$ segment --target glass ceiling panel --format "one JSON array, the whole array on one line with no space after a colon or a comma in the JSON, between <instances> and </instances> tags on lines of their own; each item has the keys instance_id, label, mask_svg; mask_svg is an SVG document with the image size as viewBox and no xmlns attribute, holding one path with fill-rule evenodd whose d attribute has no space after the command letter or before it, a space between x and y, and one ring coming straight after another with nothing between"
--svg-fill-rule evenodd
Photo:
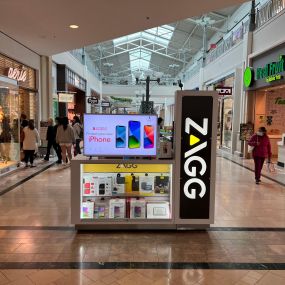
<instances>
[{"instance_id":1,"label":"glass ceiling panel","mask_svg":"<svg viewBox=\"0 0 285 285\"><path fill-rule=\"evenodd\" d=\"M139 50L132 51L129 53L130 61L130 66L131 70L145 70L149 69L150 62L151 56L151 52L146 50L138 49Z\"/></svg>"},{"instance_id":2,"label":"glass ceiling panel","mask_svg":"<svg viewBox=\"0 0 285 285\"><path fill-rule=\"evenodd\" d=\"M162 25L164 26L149 29L142 32L136 33L126 36L115 39L113 41L114 46L119 46L117 45L125 44L131 41L138 39L144 39L154 42L152 43L157 43L166 47L167 47L172 37L173 33L175 29L174 27L167 25Z\"/></svg>"}]
</instances>

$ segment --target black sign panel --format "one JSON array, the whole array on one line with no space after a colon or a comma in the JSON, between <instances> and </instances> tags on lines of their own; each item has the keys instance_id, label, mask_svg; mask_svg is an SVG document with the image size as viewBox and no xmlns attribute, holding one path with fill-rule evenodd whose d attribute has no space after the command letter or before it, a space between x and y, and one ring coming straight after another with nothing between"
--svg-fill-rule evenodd
<instances>
[{"instance_id":1,"label":"black sign panel","mask_svg":"<svg viewBox=\"0 0 285 285\"><path fill-rule=\"evenodd\" d=\"M110 107L110 102L106 101L102 101L101 104L102 107Z\"/></svg>"},{"instance_id":2,"label":"black sign panel","mask_svg":"<svg viewBox=\"0 0 285 285\"><path fill-rule=\"evenodd\" d=\"M180 219L209 219L210 211L210 193L211 163L211 148L212 126L213 98L210 96L186 96L182 98L181 145L180 188Z\"/></svg>"},{"instance_id":3,"label":"black sign panel","mask_svg":"<svg viewBox=\"0 0 285 285\"><path fill-rule=\"evenodd\" d=\"M94 105L98 104L98 98L92 97L88 97L87 102L92 105Z\"/></svg>"},{"instance_id":4,"label":"black sign panel","mask_svg":"<svg viewBox=\"0 0 285 285\"><path fill-rule=\"evenodd\" d=\"M228 95L232 95L232 87L217 87L216 90L217 91L220 93L218 94L224 96Z\"/></svg>"}]
</instances>

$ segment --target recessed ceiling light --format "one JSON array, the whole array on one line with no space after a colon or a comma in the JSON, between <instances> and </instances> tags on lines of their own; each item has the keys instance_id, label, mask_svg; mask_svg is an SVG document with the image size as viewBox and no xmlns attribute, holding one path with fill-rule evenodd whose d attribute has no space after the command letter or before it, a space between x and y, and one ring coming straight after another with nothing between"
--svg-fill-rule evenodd
<instances>
[{"instance_id":1,"label":"recessed ceiling light","mask_svg":"<svg viewBox=\"0 0 285 285\"><path fill-rule=\"evenodd\" d=\"M73 24L69 26L71 29L78 29L80 27L77 25Z\"/></svg>"}]
</instances>

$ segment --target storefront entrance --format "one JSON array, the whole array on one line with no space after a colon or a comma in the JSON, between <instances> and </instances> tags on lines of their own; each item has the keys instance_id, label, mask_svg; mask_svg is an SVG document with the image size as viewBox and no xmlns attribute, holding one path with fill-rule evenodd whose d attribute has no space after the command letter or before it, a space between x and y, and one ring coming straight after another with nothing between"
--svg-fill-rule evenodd
<instances>
[{"instance_id":1,"label":"storefront entrance","mask_svg":"<svg viewBox=\"0 0 285 285\"><path fill-rule=\"evenodd\" d=\"M282 138L282 134L285 133L285 85L272 87L260 89L255 91L255 117L254 119L255 131L257 131L259 127L266 127L271 142L273 158L278 158L278 143Z\"/></svg>"},{"instance_id":2,"label":"storefront entrance","mask_svg":"<svg viewBox=\"0 0 285 285\"><path fill-rule=\"evenodd\" d=\"M0 75L0 175L16 167L20 160L19 121L20 116L19 109L19 98L17 82L8 78L2 77Z\"/></svg>"}]
</instances>

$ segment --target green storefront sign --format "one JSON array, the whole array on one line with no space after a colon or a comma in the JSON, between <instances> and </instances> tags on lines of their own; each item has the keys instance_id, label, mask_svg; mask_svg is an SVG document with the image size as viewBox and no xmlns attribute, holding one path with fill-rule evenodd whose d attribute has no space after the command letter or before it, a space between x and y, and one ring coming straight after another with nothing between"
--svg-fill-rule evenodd
<instances>
[{"instance_id":1,"label":"green storefront sign","mask_svg":"<svg viewBox=\"0 0 285 285\"><path fill-rule=\"evenodd\" d=\"M264 79L267 83L274 82L272 81L280 80L283 78L281 74L281 73L285 72L285 57L284 55L280 55L279 60L278 62L272 62L267 64L263 67L256 68L256 70L252 69L254 68L248 67L246 68L244 74L244 84L246 88L251 87L255 81Z\"/></svg>"}]
</instances>

